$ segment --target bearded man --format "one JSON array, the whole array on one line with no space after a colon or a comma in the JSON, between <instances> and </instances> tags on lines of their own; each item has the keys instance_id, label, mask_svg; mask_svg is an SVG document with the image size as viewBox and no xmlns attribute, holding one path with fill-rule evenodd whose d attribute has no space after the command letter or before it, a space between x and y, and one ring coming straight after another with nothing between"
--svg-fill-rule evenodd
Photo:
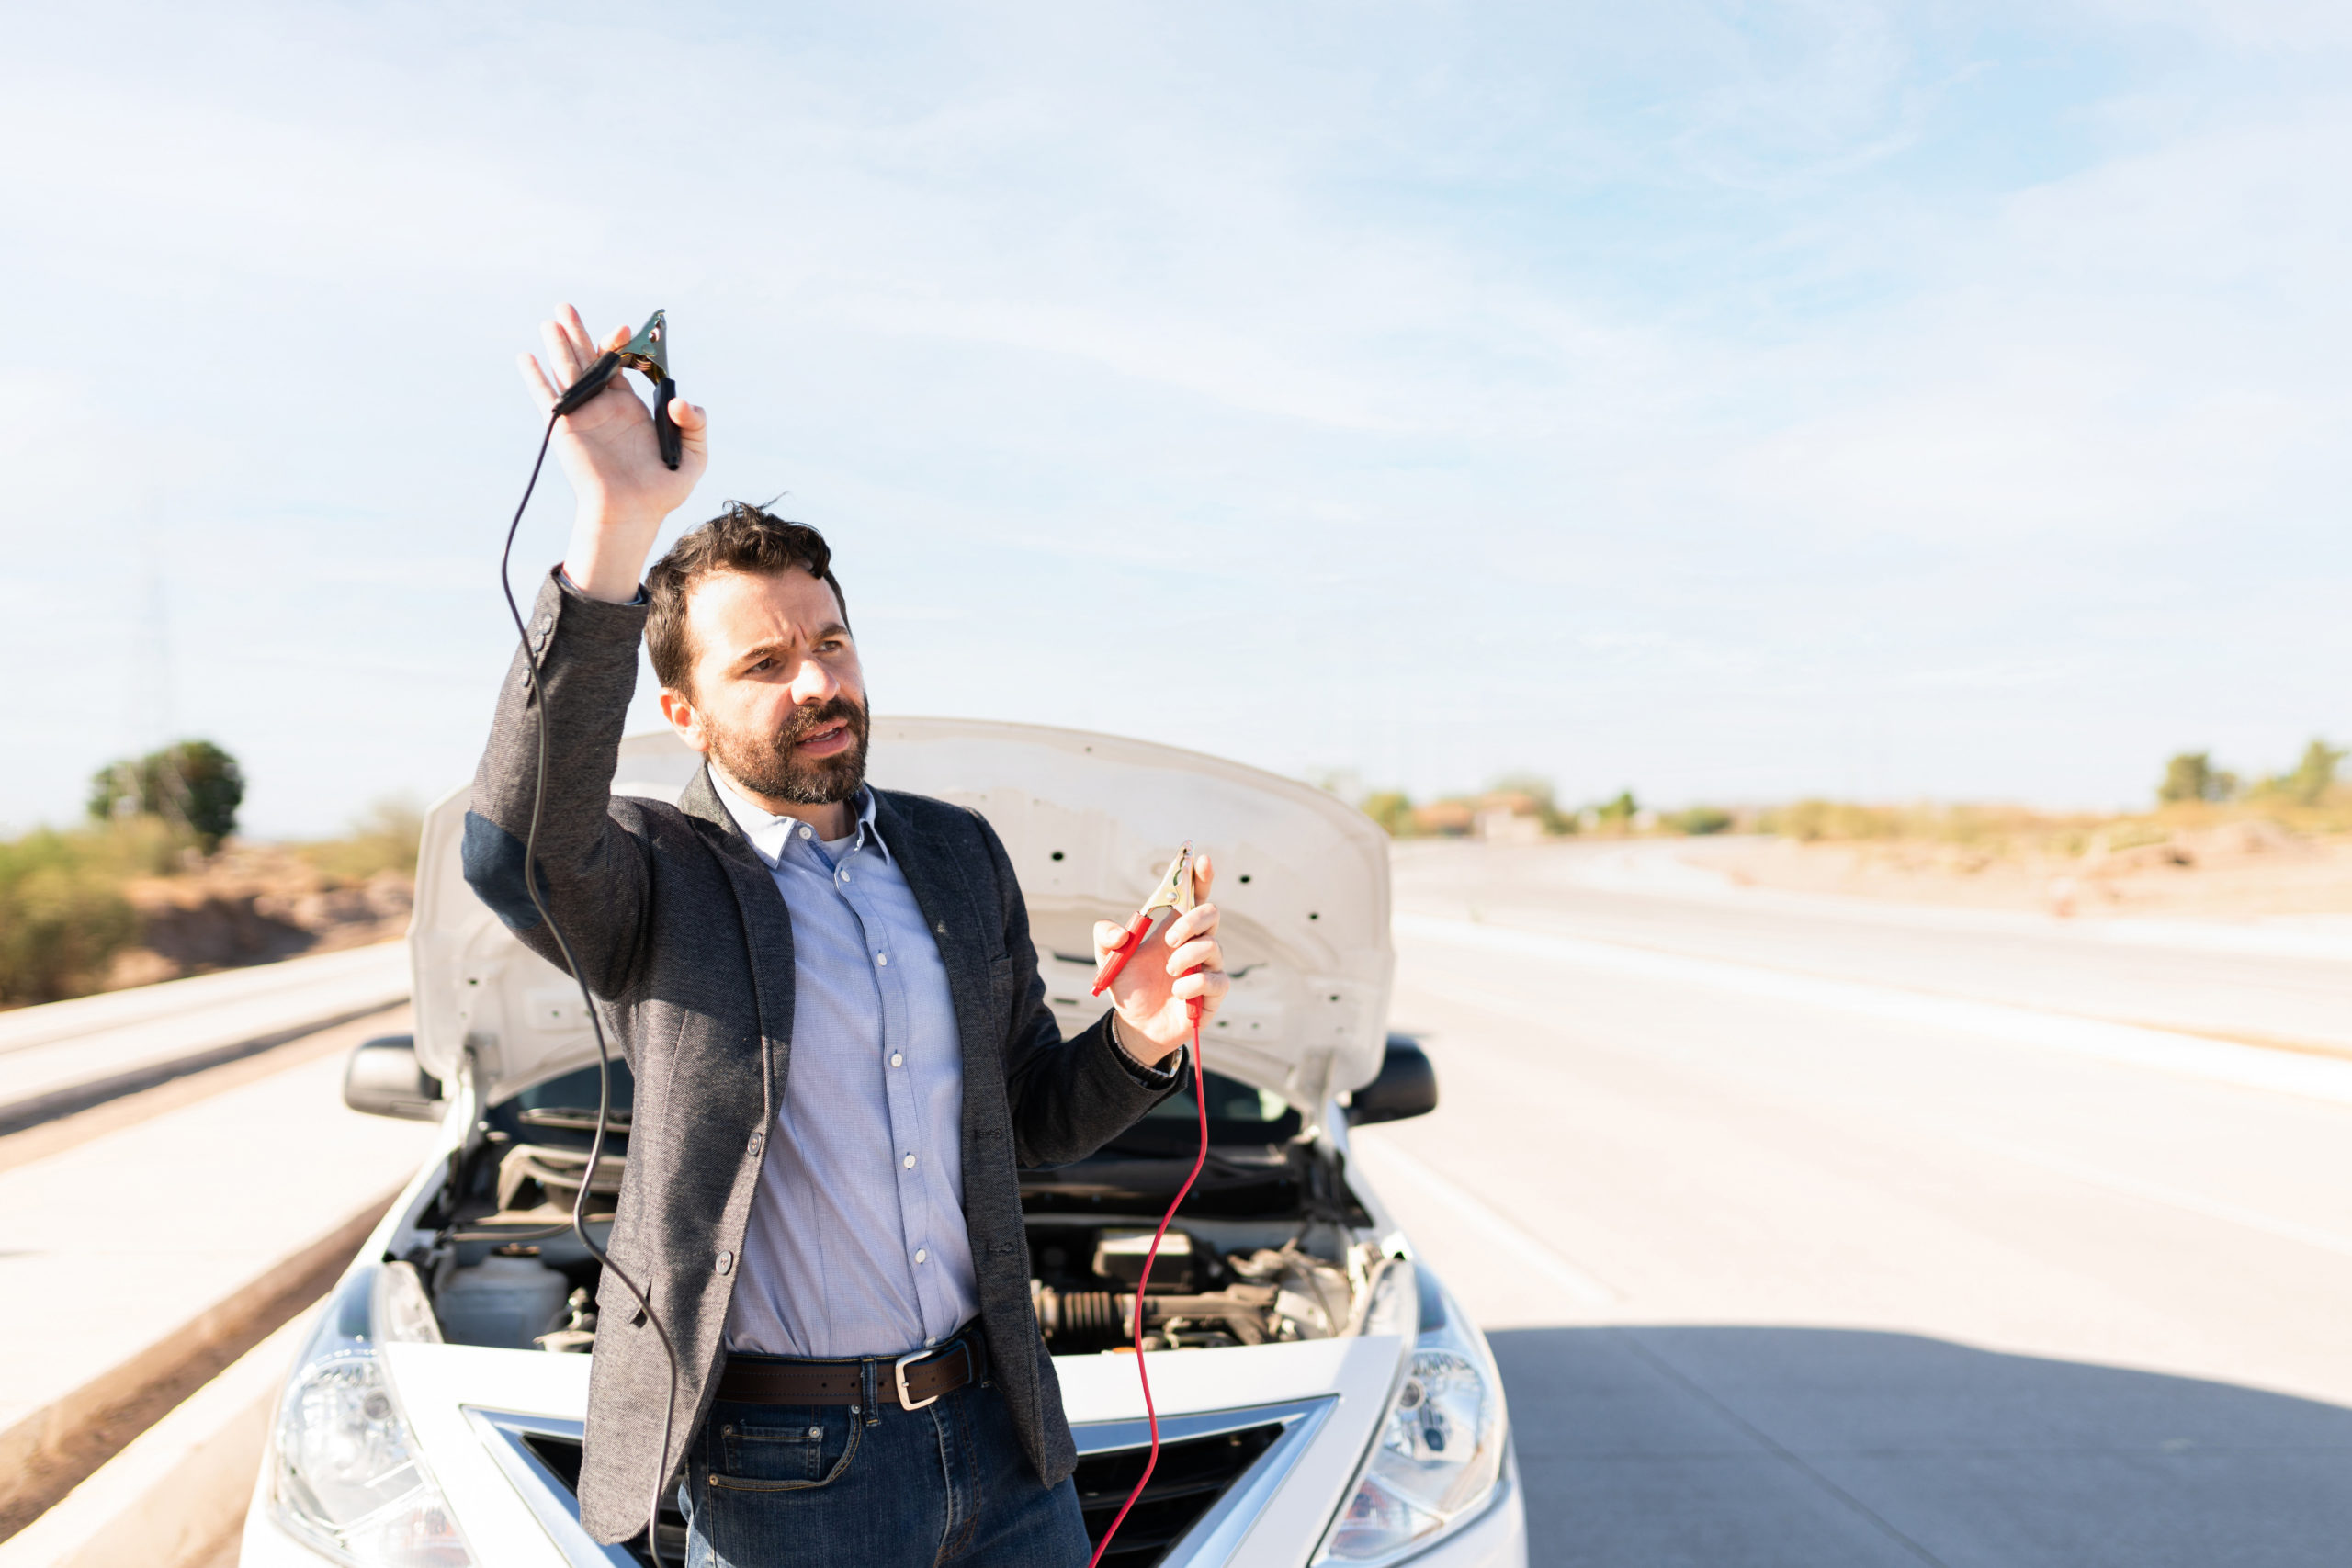
<instances>
[{"instance_id":1,"label":"bearded man","mask_svg":"<svg viewBox=\"0 0 2352 1568\"><path fill-rule=\"evenodd\" d=\"M619 381L557 424L554 441L580 503L568 556L541 587L473 786L464 843L467 880L527 946L564 962L526 885L524 845L538 799L537 883L636 1077L634 1113L609 1251L675 1345L675 1378L647 1314L609 1269L601 1286L580 1495L583 1523L601 1542L618 1543L646 1528L650 1502L673 1491L689 1522L689 1568L815 1564L1071 1568L1088 1557L1059 1389L1033 1313L1015 1166L1069 1162L1094 1151L1177 1087L1190 998L1213 1015L1228 989L1209 902L1170 923L1163 961L1129 964L1101 1021L1066 1041L1048 1012L1022 895L1001 840L977 812L865 784L869 715L857 649L829 547L816 530L739 503L685 535L639 581L656 533L707 464L705 411L673 400L684 452L675 472L660 462L648 410ZM609 794L643 637L668 723L707 762L677 805ZM545 412L598 355L569 306L543 328L550 367L523 356L526 380ZM1097 962L1123 934L1107 921L1096 927ZM1201 856L1195 885L1204 901L1213 872Z\"/></svg>"}]
</instances>

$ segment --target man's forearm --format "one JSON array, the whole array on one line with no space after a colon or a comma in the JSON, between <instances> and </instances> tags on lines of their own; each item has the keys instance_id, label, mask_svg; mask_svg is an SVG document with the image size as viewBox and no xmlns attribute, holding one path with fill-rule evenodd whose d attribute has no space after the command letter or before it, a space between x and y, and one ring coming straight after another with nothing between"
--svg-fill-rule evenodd
<instances>
[{"instance_id":1,"label":"man's forearm","mask_svg":"<svg viewBox=\"0 0 2352 1568\"><path fill-rule=\"evenodd\" d=\"M562 570L573 587L587 597L614 604L632 602L639 592L645 563L664 516L618 512L584 502L578 511Z\"/></svg>"}]
</instances>

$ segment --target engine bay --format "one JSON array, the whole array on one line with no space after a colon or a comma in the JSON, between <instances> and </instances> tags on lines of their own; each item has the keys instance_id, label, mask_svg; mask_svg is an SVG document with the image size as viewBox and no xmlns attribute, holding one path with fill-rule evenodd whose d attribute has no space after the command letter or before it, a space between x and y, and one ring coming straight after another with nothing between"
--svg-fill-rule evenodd
<instances>
[{"instance_id":1,"label":"engine bay","mask_svg":"<svg viewBox=\"0 0 2352 1568\"><path fill-rule=\"evenodd\" d=\"M1192 1166L1199 1123L1190 1093L1176 1094L1087 1160L1020 1172L1033 1304L1050 1351L1060 1356L1131 1348L1139 1305L1146 1349L1214 1348L1333 1337L1358 1331L1379 1251L1369 1236L1370 1219L1347 1188L1337 1154L1277 1097L1214 1073L1204 1075L1211 1145L1199 1179L1163 1241L1148 1285L1137 1292L1152 1232ZM595 1122L596 1078L593 1069L555 1079L493 1106L463 1152L451 1156L448 1179L418 1222L433 1239L404 1260L416 1266L447 1343L583 1354L593 1344L599 1266L569 1225ZM627 1069L616 1063L610 1134L589 1195L589 1228L602 1244L624 1171L630 1084Z\"/></svg>"}]
</instances>

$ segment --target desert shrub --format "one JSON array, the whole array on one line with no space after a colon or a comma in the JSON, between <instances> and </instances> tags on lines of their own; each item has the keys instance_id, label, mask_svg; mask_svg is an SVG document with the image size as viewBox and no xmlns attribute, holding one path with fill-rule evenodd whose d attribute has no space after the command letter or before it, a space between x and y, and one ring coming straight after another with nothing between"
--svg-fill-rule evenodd
<instances>
[{"instance_id":1,"label":"desert shrub","mask_svg":"<svg viewBox=\"0 0 2352 1568\"><path fill-rule=\"evenodd\" d=\"M2338 766L2347 755L2346 750L2330 747L2323 739L2311 739L2293 771L2266 777L2254 789L2256 796L2278 798L2304 807L2317 807L2329 795L2335 783Z\"/></svg>"},{"instance_id":2,"label":"desert shrub","mask_svg":"<svg viewBox=\"0 0 2352 1568\"><path fill-rule=\"evenodd\" d=\"M138 938L140 919L122 888L130 878L168 871L187 840L153 819L121 823L78 832L40 829L0 844L0 1006L62 999L98 987L113 957Z\"/></svg>"},{"instance_id":3,"label":"desert shrub","mask_svg":"<svg viewBox=\"0 0 2352 1568\"><path fill-rule=\"evenodd\" d=\"M1393 838L1410 836L1415 832L1412 803L1405 793L1398 791L1377 791L1365 795L1360 803L1360 808Z\"/></svg>"}]
</instances>

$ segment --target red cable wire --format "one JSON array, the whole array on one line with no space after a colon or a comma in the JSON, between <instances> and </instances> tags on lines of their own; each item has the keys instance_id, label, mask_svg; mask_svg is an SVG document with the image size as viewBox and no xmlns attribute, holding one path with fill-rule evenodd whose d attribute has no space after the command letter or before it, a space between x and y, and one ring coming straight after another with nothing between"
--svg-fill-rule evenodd
<instances>
[{"instance_id":1,"label":"red cable wire","mask_svg":"<svg viewBox=\"0 0 2352 1568\"><path fill-rule=\"evenodd\" d=\"M1200 1058L1199 1026L1200 1003L1194 998L1191 1008L1193 1028L1191 1047L1194 1096L1198 1111L1199 1139L1194 1164L1161 1221L1150 1245L1135 1295L1135 1344L1136 1364L1149 1426L1150 1444L1143 1476L1136 1483L1089 1561L1088 1568L1098 1568L1117 1531L1147 1485L1154 1471L1160 1444L1143 1346L1145 1296L1161 1240L1204 1165L1208 1135L1204 1073Z\"/></svg>"}]
</instances>

